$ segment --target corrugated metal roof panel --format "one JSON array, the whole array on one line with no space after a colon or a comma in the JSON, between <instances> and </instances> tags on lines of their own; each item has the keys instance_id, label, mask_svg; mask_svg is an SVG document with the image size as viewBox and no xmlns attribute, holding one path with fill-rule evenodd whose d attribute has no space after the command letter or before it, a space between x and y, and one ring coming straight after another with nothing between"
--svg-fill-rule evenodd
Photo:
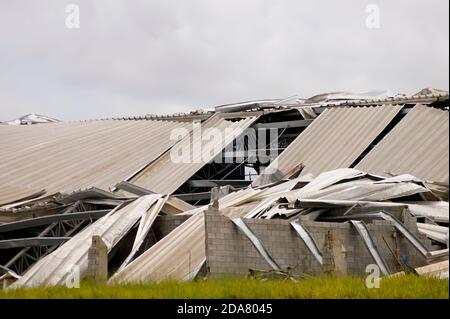
<instances>
[{"instance_id":1,"label":"corrugated metal roof panel","mask_svg":"<svg viewBox=\"0 0 450 319\"><path fill-rule=\"evenodd\" d=\"M311 103L303 103L297 106L324 107L352 106L364 106L387 105L394 105L415 104L419 103L426 104L430 104L438 102L449 101L449 92L439 92L441 93L420 94L409 96L403 96L403 95L392 97L388 97L369 99L347 100L335 100Z\"/></svg>"},{"instance_id":2,"label":"corrugated metal roof panel","mask_svg":"<svg viewBox=\"0 0 450 319\"><path fill-rule=\"evenodd\" d=\"M21 187L13 185L7 184L0 184L0 206L14 202L20 200L24 200L36 196L38 196L45 192L44 190L32 189L25 187Z\"/></svg>"},{"instance_id":3,"label":"corrugated metal roof panel","mask_svg":"<svg viewBox=\"0 0 450 319\"><path fill-rule=\"evenodd\" d=\"M197 212L183 223L134 260L124 268L112 276L108 282L113 283L154 282L159 282L163 280L181 280L189 276L192 271L200 266L206 258L205 243L205 221L203 212Z\"/></svg>"},{"instance_id":4,"label":"corrugated metal roof panel","mask_svg":"<svg viewBox=\"0 0 450 319\"><path fill-rule=\"evenodd\" d=\"M100 236L107 248L108 252L123 238L143 215L159 200L161 196L156 194L141 197L127 205L120 205L103 217L81 231L64 244L48 255L42 258L35 264L16 282L10 287L24 287L51 286L60 285L65 282L72 273L67 270L74 266L78 267L81 276L85 275L88 268L88 252L91 245L93 236Z\"/></svg>"},{"instance_id":5,"label":"corrugated metal roof panel","mask_svg":"<svg viewBox=\"0 0 450 319\"><path fill-rule=\"evenodd\" d=\"M300 164L305 165L301 175L309 173L316 175L323 172L339 168L348 168L375 139L401 110L402 106L381 106L379 107L344 107L327 109L304 130L289 146L268 168L265 172L273 172L277 169L285 175ZM262 177L258 177L254 184L257 184Z\"/></svg>"},{"instance_id":6,"label":"corrugated metal roof panel","mask_svg":"<svg viewBox=\"0 0 450 319\"><path fill-rule=\"evenodd\" d=\"M232 121L224 120L220 114L216 114L204 123L201 128L195 129L172 149L175 152L189 150L188 154L182 153L183 157L190 156L190 158L183 158L183 162L174 162L171 152L167 152L133 180L133 183L157 193L164 194L170 194L174 192L207 163L213 159L229 144L249 127L258 117L252 116L240 120ZM219 140L215 138L211 141L207 133L209 129L213 129L220 133ZM196 140L195 144L192 140ZM200 136L200 141L197 136Z\"/></svg>"},{"instance_id":7,"label":"corrugated metal roof panel","mask_svg":"<svg viewBox=\"0 0 450 319\"><path fill-rule=\"evenodd\" d=\"M375 174L387 176L389 174L410 174L427 181L448 183L449 179L449 112L421 105L416 105L394 128L355 168Z\"/></svg>"},{"instance_id":8,"label":"corrugated metal roof panel","mask_svg":"<svg viewBox=\"0 0 450 319\"><path fill-rule=\"evenodd\" d=\"M14 183L15 186L36 189L45 189L47 193L60 192L69 192L79 189L94 187L106 189L127 178L153 161L177 141L170 141L170 133L172 129L182 127L190 130L193 124L177 122L144 120L140 121L119 121L108 120L84 122L63 123L29 126L0 126L0 147L1 151L0 170L0 184ZM0 202L6 194L0 191ZM23 196L18 192L18 197Z\"/></svg>"}]
</instances>

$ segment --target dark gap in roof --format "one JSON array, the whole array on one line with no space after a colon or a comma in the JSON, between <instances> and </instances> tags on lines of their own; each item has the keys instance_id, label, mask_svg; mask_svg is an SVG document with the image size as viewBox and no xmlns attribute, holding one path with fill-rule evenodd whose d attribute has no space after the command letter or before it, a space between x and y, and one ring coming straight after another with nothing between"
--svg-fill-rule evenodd
<instances>
[{"instance_id":1,"label":"dark gap in roof","mask_svg":"<svg viewBox=\"0 0 450 319\"><path fill-rule=\"evenodd\" d=\"M392 130L404 117L406 115L404 111L407 107L406 105L403 109L398 112L398 113L384 129L374 140L361 154L349 167L352 168L356 167L367 154L383 139L389 134Z\"/></svg>"},{"instance_id":2,"label":"dark gap in roof","mask_svg":"<svg viewBox=\"0 0 450 319\"><path fill-rule=\"evenodd\" d=\"M224 150L215 158L223 161L214 161L205 165L198 171L175 192L175 194L194 194L207 193L211 191L211 187L193 187L191 184L192 181L215 181L219 180L232 181L244 181L248 178L246 168L252 168L258 173L261 163L257 163L249 162L247 158L248 154L244 156L243 162L234 158L231 163L224 162ZM255 124L266 123L273 123L300 120L304 119L297 110L288 110L290 111L266 114L257 120ZM294 128L278 129L278 155L302 132L304 128L292 127ZM198 200L186 200L191 204L196 205L209 204L210 198ZM249 139L244 134L244 143L243 147L245 151L249 151ZM270 147L270 137L267 129L266 134L266 148ZM238 147L235 139L233 142L233 150L237 151ZM266 156L268 152L266 149ZM230 185L237 187L237 185ZM197 196L192 196L201 198Z\"/></svg>"},{"instance_id":3,"label":"dark gap in roof","mask_svg":"<svg viewBox=\"0 0 450 319\"><path fill-rule=\"evenodd\" d=\"M400 197L393 199L392 198L392 202L400 202L398 203L407 202L420 202L424 200L422 196L419 194L415 194L408 196Z\"/></svg>"},{"instance_id":4,"label":"dark gap in roof","mask_svg":"<svg viewBox=\"0 0 450 319\"><path fill-rule=\"evenodd\" d=\"M112 249L108 254L108 271L110 274L115 272L120 267L127 257L131 252L133 246L135 235L136 237L138 227L135 225Z\"/></svg>"},{"instance_id":5,"label":"dark gap in roof","mask_svg":"<svg viewBox=\"0 0 450 319\"><path fill-rule=\"evenodd\" d=\"M444 101L438 101L434 103L430 104L430 106L435 108L447 111L449 111L449 101L448 99Z\"/></svg>"},{"instance_id":6,"label":"dark gap in roof","mask_svg":"<svg viewBox=\"0 0 450 319\"><path fill-rule=\"evenodd\" d=\"M230 122L238 122L245 119L244 117L236 117L234 118L224 118L225 121Z\"/></svg>"},{"instance_id":7,"label":"dark gap in roof","mask_svg":"<svg viewBox=\"0 0 450 319\"><path fill-rule=\"evenodd\" d=\"M207 193L211 191L211 187L199 187L190 185L190 181L210 181L221 180L236 181L245 180L245 164L233 162L234 163L218 163L214 162L209 163L204 166L178 189L174 194L196 194ZM204 205L208 204L210 201L210 196L206 199L201 199L185 200L189 203L195 206ZM195 198L199 196L192 196ZM198 197L202 198L203 196Z\"/></svg>"}]
</instances>

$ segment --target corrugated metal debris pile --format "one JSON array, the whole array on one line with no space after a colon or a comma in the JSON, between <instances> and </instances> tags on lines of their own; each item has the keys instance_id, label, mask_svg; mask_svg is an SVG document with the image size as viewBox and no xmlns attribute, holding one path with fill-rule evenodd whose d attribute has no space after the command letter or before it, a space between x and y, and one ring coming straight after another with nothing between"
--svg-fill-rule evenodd
<instances>
[{"instance_id":1,"label":"corrugated metal debris pile","mask_svg":"<svg viewBox=\"0 0 450 319\"><path fill-rule=\"evenodd\" d=\"M326 94L307 99L266 100L221 106L213 110L168 116L152 116L67 123L61 122L22 126L8 125L0 126L0 281L8 288L63 285L76 273L81 277L89 276L91 269L90 254L93 236L99 236L106 248L108 284L158 281L169 279L187 280L226 273L242 274L242 270L313 275L322 272L364 273L366 264L375 264L384 276L407 272L448 278L449 205L449 130L448 92L425 90L414 96L364 96L345 93ZM256 143L258 150L251 150L249 139L242 143L239 138L248 128L256 130L276 129L276 142ZM255 151L267 151L278 151L270 162L252 161ZM211 144L211 140L202 138L201 131L212 127L224 136ZM174 162L173 150L194 150L195 157ZM215 161L231 150L240 153L231 161ZM177 140L170 138L175 129L181 132ZM330 234L339 234L333 241Z\"/></svg>"}]
</instances>

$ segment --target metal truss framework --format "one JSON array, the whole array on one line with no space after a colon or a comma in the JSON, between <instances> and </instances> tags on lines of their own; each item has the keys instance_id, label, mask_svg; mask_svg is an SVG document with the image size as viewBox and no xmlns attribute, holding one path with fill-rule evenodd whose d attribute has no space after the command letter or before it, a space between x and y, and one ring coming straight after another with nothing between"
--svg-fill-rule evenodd
<instances>
[{"instance_id":1,"label":"metal truss framework","mask_svg":"<svg viewBox=\"0 0 450 319\"><path fill-rule=\"evenodd\" d=\"M56 249L61 243L57 245L45 246L37 246L33 245L29 247L24 247L5 264L4 264L2 268L10 270L20 275L24 273L28 269L37 261L41 258L47 255ZM83 216L81 214L79 219L66 219L51 223L45 229L38 232L35 237L42 238L66 238L71 237L77 233L77 232L93 222L97 218L91 218L87 219ZM77 201L64 210L61 214L64 215L69 214L86 212L89 205L84 205L82 201Z\"/></svg>"}]
</instances>

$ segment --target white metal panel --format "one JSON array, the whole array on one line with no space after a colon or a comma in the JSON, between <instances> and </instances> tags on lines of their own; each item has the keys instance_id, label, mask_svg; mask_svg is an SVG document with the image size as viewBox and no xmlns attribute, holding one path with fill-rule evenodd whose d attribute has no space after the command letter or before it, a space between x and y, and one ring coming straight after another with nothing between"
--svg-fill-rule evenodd
<instances>
[{"instance_id":1,"label":"white metal panel","mask_svg":"<svg viewBox=\"0 0 450 319\"><path fill-rule=\"evenodd\" d=\"M367 154L355 168L372 173L387 176L390 174L411 174L426 181L444 183L448 185L449 179L449 111L440 110L422 105L417 105L397 124L387 136L382 139L368 155Z\"/></svg>"},{"instance_id":2,"label":"white metal panel","mask_svg":"<svg viewBox=\"0 0 450 319\"><path fill-rule=\"evenodd\" d=\"M92 237L96 235L100 236L110 251L115 245L150 208L161 196L159 195L148 195L138 199L124 207L120 206L86 228L52 253L41 259L33 266L16 282L10 288L44 286L51 286L64 284L66 279L73 275L72 272L76 266L81 276L87 271L88 261L88 251L92 241Z\"/></svg>"},{"instance_id":3,"label":"white metal panel","mask_svg":"<svg viewBox=\"0 0 450 319\"><path fill-rule=\"evenodd\" d=\"M59 192L69 192L94 186L103 189L107 189L126 179L151 162L172 146L176 141L170 141L170 132L175 128L183 127L188 130L193 126L188 123L149 120L127 121L106 120L98 121L67 123L55 123L42 125L22 126L0 126L0 185L12 183L16 186L34 189L45 189L48 194ZM6 192L0 192L0 203L6 199ZM22 196L19 191L18 197Z\"/></svg>"},{"instance_id":4,"label":"white metal panel","mask_svg":"<svg viewBox=\"0 0 450 319\"><path fill-rule=\"evenodd\" d=\"M266 170L263 174L256 179L253 185L258 185L264 174L272 174L277 171L286 174L298 166L303 165L302 175L310 173L316 175L322 172L329 171L334 169L350 167L378 136L401 110L402 106L381 106L377 107L344 107L327 109L304 130L289 146Z\"/></svg>"},{"instance_id":5,"label":"white metal panel","mask_svg":"<svg viewBox=\"0 0 450 319\"><path fill-rule=\"evenodd\" d=\"M205 222L203 212L198 212L192 216L162 239L129 264L123 269L115 274L109 281L112 284L118 283L122 284L127 283L159 282L167 279L181 280L187 277L198 269L204 261L206 257L205 238Z\"/></svg>"},{"instance_id":6,"label":"white metal panel","mask_svg":"<svg viewBox=\"0 0 450 319\"><path fill-rule=\"evenodd\" d=\"M140 174L133 179L132 183L157 193L164 194L170 194L174 192L207 163L212 160L229 144L236 138L243 133L246 128L253 124L257 117L250 117L236 121L230 121L222 119L218 114L203 123L201 128L196 128L187 136L174 146L173 152L180 152L183 157L182 162L175 162L172 153L168 152L162 156ZM202 133L206 132L214 128L220 135L217 140L212 141L217 144L212 145ZM185 155L186 150L190 150Z\"/></svg>"}]
</instances>

